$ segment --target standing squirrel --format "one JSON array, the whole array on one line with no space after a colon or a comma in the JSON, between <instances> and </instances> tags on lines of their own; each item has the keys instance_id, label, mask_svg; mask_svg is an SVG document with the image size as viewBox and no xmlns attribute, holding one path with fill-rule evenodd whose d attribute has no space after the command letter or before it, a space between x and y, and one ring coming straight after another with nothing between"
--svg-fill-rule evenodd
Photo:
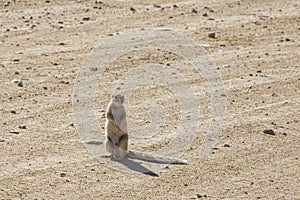
<instances>
[{"instance_id":1,"label":"standing squirrel","mask_svg":"<svg viewBox=\"0 0 300 200\"><path fill-rule=\"evenodd\" d=\"M152 162L168 164L187 164L187 160L183 160L175 158L158 155L147 153L133 151L128 149L128 143L129 135L128 137L127 127L126 112L123 104L125 99L124 95L113 95L111 100L106 111L106 115L105 134L106 135L105 144L106 150L111 154L113 158L117 160L121 160L126 157L133 159L137 159Z\"/></svg>"}]
</instances>

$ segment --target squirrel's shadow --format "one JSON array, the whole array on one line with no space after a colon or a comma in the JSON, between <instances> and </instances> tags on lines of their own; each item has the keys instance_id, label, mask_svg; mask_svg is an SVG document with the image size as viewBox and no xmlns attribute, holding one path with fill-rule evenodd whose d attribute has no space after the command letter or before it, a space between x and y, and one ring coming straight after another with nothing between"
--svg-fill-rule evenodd
<instances>
[{"instance_id":1,"label":"squirrel's shadow","mask_svg":"<svg viewBox=\"0 0 300 200\"><path fill-rule=\"evenodd\" d=\"M136 162L131 160L126 157L121 160L119 160L113 159L111 155L108 155L104 156L100 156L104 158L109 158L113 161L118 162L123 165L130 169L135 171L138 172L148 175L156 177L158 177L158 174L157 174L149 169L148 169L140 164ZM87 141L84 143L91 145L99 145L103 144L103 142L91 140L92 141Z\"/></svg>"},{"instance_id":2,"label":"squirrel's shadow","mask_svg":"<svg viewBox=\"0 0 300 200\"><path fill-rule=\"evenodd\" d=\"M140 164L136 162L131 160L126 157L121 160L117 160L113 158L111 157L113 156L102 156L108 158L109 158L113 161L117 162L127 167L128 168L137 172L143 173L143 174L152 176L157 177L158 177L158 174L157 174L149 169L148 169Z\"/></svg>"},{"instance_id":3,"label":"squirrel's shadow","mask_svg":"<svg viewBox=\"0 0 300 200\"><path fill-rule=\"evenodd\" d=\"M135 171L148 175L158 177L158 174L157 174L149 169L148 169L140 164L127 158L125 158L123 159L116 162L118 162L122 164L128 168Z\"/></svg>"}]
</instances>

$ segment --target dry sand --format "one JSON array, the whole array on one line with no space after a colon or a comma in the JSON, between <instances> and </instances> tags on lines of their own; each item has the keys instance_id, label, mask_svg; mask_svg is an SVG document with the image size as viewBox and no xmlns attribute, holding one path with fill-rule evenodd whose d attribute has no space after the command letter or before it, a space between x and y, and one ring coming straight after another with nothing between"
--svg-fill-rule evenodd
<instances>
[{"instance_id":1,"label":"dry sand","mask_svg":"<svg viewBox=\"0 0 300 200\"><path fill-rule=\"evenodd\" d=\"M0 114L1 118L0 145L0 199L198 199L300 199L300 52L300 2L296 0L268 1L235 1L224 0L216 1L176 1L170 2L165 0L147 1L65 1L53 0L45 1L1 0L0 5L1 10L0 33L1 38L0 59ZM110 168L89 153L78 136L74 124L72 100L74 86L78 72L89 53L94 49L106 38L129 29L148 27L173 28L201 44L213 59L224 87L227 101L226 121L215 149L212 154L204 158L197 156L208 130L210 115L210 98L203 78L189 76L189 83L192 88L198 88L196 93L199 105L203 106L201 118L202 128L197 131L197 135L184 155L189 161L188 165L171 165L155 171L159 177L151 176L135 172L121 172ZM166 54L155 51L132 53L132 59L124 56L114 63L112 68L107 71L98 89L100 94L96 101L97 109L105 109L114 83L131 64L153 61L164 63L172 59L171 66L181 61ZM172 93L166 93L162 89L149 87L138 91L131 103L135 105L130 112L147 118L147 107L155 101L166 106L167 113L179 109ZM132 148L151 151L164 145L168 137L160 143L140 141L134 141L130 144ZM178 117L175 111L167 116L169 130L174 131ZM98 113L99 124L103 127L104 123L103 113ZM13 78L22 80L23 88L12 82ZM264 133L264 130L273 130L275 135ZM159 120L160 115L155 115L152 120ZM190 75L182 68L182 75Z\"/></svg>"}]
</instances>

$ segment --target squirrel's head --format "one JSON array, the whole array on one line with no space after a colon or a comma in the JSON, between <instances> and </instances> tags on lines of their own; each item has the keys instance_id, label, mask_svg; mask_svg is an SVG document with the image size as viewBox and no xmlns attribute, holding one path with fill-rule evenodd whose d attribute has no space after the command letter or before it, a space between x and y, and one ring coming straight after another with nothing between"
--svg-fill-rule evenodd
<instances>
[{"instance_id":1,"label":"squirrel's head","mask_svg":"<svg viewBox=\"0 0 300 200\"><path fill-rule=\"evenodd\" d=\"M117 102L123 104L125 100L125 99L124 95L119 94L117 95L112 95L112 101Z\"/></svg>"}]
</instances>

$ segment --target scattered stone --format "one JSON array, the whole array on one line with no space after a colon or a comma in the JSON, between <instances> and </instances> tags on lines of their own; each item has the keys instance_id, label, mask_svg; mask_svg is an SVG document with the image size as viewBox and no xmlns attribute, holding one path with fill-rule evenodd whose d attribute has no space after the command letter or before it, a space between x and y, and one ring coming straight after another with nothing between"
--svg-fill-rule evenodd
<instances>
[{"instance_id":1,"label":"scattered stone","mask_svg":"<svg viewBox=\"0 0 300 200\"><path fill-rule=\"evenodd\" d=\"M20 60L18 59L13 59L12 62L15 63L19 63Z\"/></svg>"},{"instance_id":2,"label":"scattered stone","mask_svg":"<svg viewBox=\"0 0 300 200\"><path fill-rule=\"evenodd\" d=\"M66 44L62 42L57 45L63 46L61 45L65 45Z\"/></svg>"},{"instance_id":3,"label":"scattered stone","mask_svg":"<svg viewBox=\"0 0 300 200\"><path fill-rule=\"evenodd\" d=\"M208 17L208 15L209 14L205 13L201 16Z\"/></svg>"},{"instance_id":4,"label":"scattered stone","mask_svg":"<svg viewBox=\"0 0 300 200\"><path fill-rule=\"evenodd\" d=\"M225 64L224 66L223 64L223 68L229 68L231 66L229 64Z\"/></svg>"},{"instance_id":5,"label":"scattered stone","mask_svg":"<svg viewBox=\"0 0 300 200\"><path fill-rule=\"evenodd\" d=\"M97 71L99 69L96 67L90 67L90 70L93 71Z\"/></svg>"},{"instance_id":6,"label":"scattered stone","mask_svg":"<svg viewBox=\"0 0 300 200\"><path fill-rule=\"evenodd\" d=\"M285 136L287 136L287 133L285 132L281 133Z\"/></svg>"},{"instance_id":7,"label":"scattered stone","mask_svg":"<svg viewBox=\"0 0 300 200\"><path fill-rule=\"evenodd\" d=\"M268 130L264 130L263 133L270 135L275 135L275 132L271 129L266 129Z\"/></svg>"},{"instance_id":8,"label":"scattered stone","mask_svg":"<svg viewBox=\"0 0 300 200\"><path fill-rule=\"evenodd\" d=\"M92 145L99 145L103 144L103 142L94 140L89 140L91 141L84 141L84 143Z\"/></svg>"},{"instance_id":9,"label":"scattered stone","mask_svg":"<svg viewBox=\"0 0 300 200\"><path fill-rule=\"evenodd\" d=\"M5 141L9 142L7 141L12 141L12 138L8 137L10 138L0 136L0 142L7 142ZM1 190L1 189L0 188L0 190Z\"/></svg>"},{"instance_id":10,"label":"scattered stone","mask_svg":"<svg viewBox=\"0 0 300 200\"><path fill-rule=\"evenodd\" d=\"M60 173L60 177L65 177L66 175L66 173Z\"/></svg>"},{"instance_id":11,"label":"scattered stone","mask_svg":"<svg viewBox=\"0 0 300 200\"><path fill-rule=\"evenodd\" d=\"M287 41L287 42L292 40L288 38L286 38L285 41Z\"/></svg>"},{"instance_id":12,"label":"scattered stone","mask_svg":"<svg viewBox=\"0 0 300 200\"><path fill-rule=\"evenodd\" d=\"M161 6L157 4L153 4L153 7L157 8L161 8Z\"/></svg>"},{"instance_id":13,"label":"scattered stone","mask_svg":"<svg viewBox=\"0 0 300 200\"><path fill-rule=\"evenodd\" d=\"M278 97L278 95L276 93L272 93L273 98L274 97Z\"/></svg>"},{"instance_id":14,"label":"scattered stone","mask_svg":"<svg viewBox=\"0 0 300 200\"><path fill-rule=\"evenodd\" d=\"M206 194L202 195L200 194L196 194L197 198L202 198L202 197L206 198L208 196Z\"/></svg>"},{"instance_id":15,"label":"scattered stone","mask_svg":"<svg viewBox=\"0 0 300 200\"><path fill-rule=\"evenodd\" d=\"M132 7L130 7L130 12L131 10L134 14L136 11L136 9Z\"/></svg>"},{"instance_id":16,"label":"scattered stone","mask_svg":"<svg viewBox=\"0 0 300 200\"><path fill-rule=\"evenodd\" d=\"M19 128L22 129L26 129L26 125L20 125Z\"/></svg>"},{"instance_id":17,"label":"scattered stone","mask_svg":"<svg viewBox=\"0 0 300 200\"><path fill-rule=\"evenodd\" d=\"M99 112L103 112L102 113L106 111L105 109L99 109Z\"/></svg>"},{"instance_id":18,"label":"scattered stone","mask_svg":"<svg viewBox=\"0 0 300 200\"><path fill-rule=\"evenodd\" d=\"M65 28L63 26L55 25L50 25L51 28L54 28L58 30Z\"/></svg>"},{"instance_id":19,"label":"scattered stone","mask_svg":"<svg viewBox=\"0 0 300 200\"><path fill-rule=\"evenodd\" d=\"M83 17L82 20L85 21L89 21L90 19L90 17Z\"/></svg>"},{"instance_id":20,"label":"scattered stone","mask_svg":"<svg viewBox=\"0 0 300 200\"><path fill-rule=\"evenodd\" d=\"M257 73L262 73L262 71L261 70L257 70Z\"/></svg>"},{"instance_id":21,"label":"scattered stone","mask_svg":"<svg viewBox=\"0 0 300 200\"><path fill-rule=\"evenodd\" d=\"M65 84L69 84L69 81L67 81L61 80L60 83Z\"/></svg>"},{"instance_id":22,"label":"scattered stone","mask_svg":"<svg viewBox=\"0 0 300 200\"><path fill-rule=\"evenodd\" d=\"M173 8L177 8L179 7L175 4L174 3Z\"/></svg>"},{"instance_id":23,"label":"scattered stone","mask_svg":"<svg viewBox=\"0 0 300 200\"><path fill-rule=\"evenodd\" d=\"M16 111L14 110L9 111L13 114L16 114Z\"/></svg>"},{"instance_id":24,"label":"scattered stone","mask_svg":"<svg viewBox=\"0 0 300 200\"><path fill-rule=\"evenodd\" d=\"M194 7L192 10L192 13L198 13L198 12Z\"/></svg>"},{"instance_id":25,"label":"scattered stone","mask_svg":"<svg viewBox=\"0 0 300 200\"><path fill-rule=\"evenodd\" d=\"M214 38L215 40L216 36L215 32L211 32L213 33L209 33L208 36L210 38Z\"/></svg>"},{"instance_id":26,"label":"scattered stone","mask_svg":"<svg viewBox=\"0 0 300 200\"><path fill-rule=\"evenodd\" d=\"M22 80L18 79L14 79L10 82L17 84L19 87L23 87L23 83Z\"/></svg>"},{"instance_id":27,"label":"scattered stone","mask_svg":"<svg viewBox=\"0 0 300 200\"><path fill-rule=\"evenodd\" d=\"M19 134L19 132L17 131L9 131L9 133L14 134Z\"/></svg>"},{"instance_id":28,"label":"scattered stone","mask_svg":"<svg viewBox=\"0 0 300 200\"><path fill-rule=\"evenodd\" d=\"M224 147L232 147L228 144L224 144Z\"/></svg>"}]
</instances>

